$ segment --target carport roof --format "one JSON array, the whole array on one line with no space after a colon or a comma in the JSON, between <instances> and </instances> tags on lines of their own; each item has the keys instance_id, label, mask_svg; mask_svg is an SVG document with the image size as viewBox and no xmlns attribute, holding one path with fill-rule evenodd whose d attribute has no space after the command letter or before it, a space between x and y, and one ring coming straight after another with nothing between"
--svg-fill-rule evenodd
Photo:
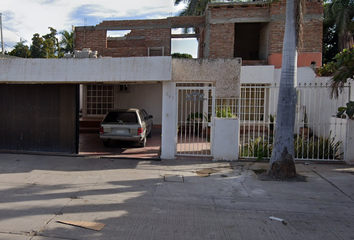
<instances>
[{"instance_id":1,"label":"carport roof","mask_svg":"<svg viewBox=\"0 0 354 240\"><path fill-rule=\"evenodd\" d=\"M133 82L152 82L171 81L171 57L130 57L128 58L85 58L81 59L73 58L51 59L0 59L0 83L90 83L110 83Z\"/></svg>"}]
</instances>

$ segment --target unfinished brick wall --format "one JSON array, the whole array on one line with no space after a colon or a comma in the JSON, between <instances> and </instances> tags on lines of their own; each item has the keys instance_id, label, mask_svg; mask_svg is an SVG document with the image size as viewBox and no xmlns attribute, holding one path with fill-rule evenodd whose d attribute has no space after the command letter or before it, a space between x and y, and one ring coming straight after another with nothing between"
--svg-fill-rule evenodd
<instances>
[{"instance_id":1,"label":"unfinished brick wall","mask_svg":"<svg viewBox=\"0 0 354 240\"><path fill-rule=\"evenodd\" d=\"M209 48L210 46L209 58L233 58L234 56L234 24L232 23L228 23L224 24L210 25L210 43Z\"/></svg>"},{"instance_id":2,"label":"unfinished brick wall","mask_svg":"<svg viewBox=\"0 0 354 240\"><path fill-rule=\"evenodd\" d=\"M206 35L204 41L209 44L207 50L203 50L203 56L211 58L229 58L233 57L235 43L234 39L235 35L235 24L251 22L262 22L264 29L267 29L267 33L261 33L269 38L266 40L263 38L260 40L268 42L260 43L262 47L262 53L266 52L269 56L282 53L283 41L285 25L286 1L270 4L264 3L230 3L210 4L207 10L210 17L209 21L210 32L209 42ZM303 28L303 38L302 36L303 46L299 49L299 53L315 53L317 57L313 57L318 60L322 50L322 28L323 2L316 0L307 0L306 4Z\"/></svg>"},{"instance_id":3,"label":"unfinished brick wall","mask_svg":"<svg viewBox=\"0 0 354 240\"><path fill-rule=\"evenodd\" d=\"M98 51L98 56L123 57L132 57L154 55L161 55L161 51L154 49L163 47L164 56L171 56L171 28L198 27L205 24L205 16L186 16L184 17L173 17L165 19L139 20L104 21L96 26L84 27L79 27L75 28L75 50L81 50L84 48L89 48L94 51ZM131 30L131 32L122 37L115 38L113 37L107 37L107 30L124 30Z\"/></svg>"},{"instance_id":4,"label":"unfinished brick wall","mask_svg":"<svg viewBox=\"0 0 354 240\"><path fill-rule=\"evenodd\" d=\"M127 57L148 56L148 49L152 47L163 47L165 56L170 56L170 44L171 32L168 19L159 19L157 20L134 20L112 21L105 21L93 27L79 27L75 29L75 50L81 50L84 48L89 48L94 51L98 51L98 56L123 57ZM115 29L128 29L131 27L133 28L125 37L115 38L107 38L107 30ZM139 25L142 29L133 29Z\"/></svg>"}]
</instances>

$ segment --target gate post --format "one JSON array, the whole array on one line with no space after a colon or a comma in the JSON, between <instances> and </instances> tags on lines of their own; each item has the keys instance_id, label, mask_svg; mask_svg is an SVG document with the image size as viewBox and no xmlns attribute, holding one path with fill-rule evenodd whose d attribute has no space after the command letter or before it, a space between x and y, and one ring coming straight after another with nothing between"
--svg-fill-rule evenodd
<instances>
[{"instance_id":1,"label":"gate post","mask_svg":"<svg viewBox=\"0 0 354 240\"><path fill-rule=\"evenodd\" d=\"M177 118L176 113L177 115L176 98L175 94L176 92L176 84L173 82L163 82L162 97L162 125L161 148L161 159L175 159L175 151L176 153L175 147L177 128L177 124L176 120Z\"/></svg>"},{"instance_id":2,"label":"gate post","mask_svg":"<svg viewBox=\"0 0 354 240\"><path fill-rule=\"evenodd\" d=\"M344 159L346 163L350 164L354 164L354 120L352 119L348 119L347 124L346 142L345 153Z\"/></svg>"}]
</instances>

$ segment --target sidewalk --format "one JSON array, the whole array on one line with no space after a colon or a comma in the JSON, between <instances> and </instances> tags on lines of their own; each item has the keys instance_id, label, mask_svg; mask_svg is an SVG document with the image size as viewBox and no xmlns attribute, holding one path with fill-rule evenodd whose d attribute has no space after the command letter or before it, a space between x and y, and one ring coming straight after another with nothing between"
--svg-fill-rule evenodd
<instances>
[{"instance_id":1,"label":"sidewalk","mask_svg":"<svg viewBox=\"0 0 354 240\"><path fill-rule=\"evenodd\" d=\"M82 157L74 157L4 154L0 154L0 239L10 240L109 239L152 239L156 240L185 239L201 240L216 239L354 239L354 166L337 164L297 164L298 173L307 176L307 182L290 182L260 181L253 170L265 169L268 164L248 162L214 162L207 160L168 160L156 161ZM96 222L106 224L102 230L96 231L60 223L56 221L73 221ZM197 172L212 172L209 177L198 177ZM280 218L284 221L273 220L268 217Z\"/></svg>"}]
</instances>

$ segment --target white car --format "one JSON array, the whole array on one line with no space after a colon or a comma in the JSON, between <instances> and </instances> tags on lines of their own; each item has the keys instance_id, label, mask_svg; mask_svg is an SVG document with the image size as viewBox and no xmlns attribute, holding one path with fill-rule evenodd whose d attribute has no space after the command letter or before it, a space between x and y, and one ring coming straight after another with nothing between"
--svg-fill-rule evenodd
<instances>
[{"instance_id":1,"label":"white car","mask_svg":"<svg viewBox=\"0 0 354 240\"><path fill-rule=\"evenodd\" d=\"M141 147L146 147L146 138L152 136L153 116L148 114L144 109L138 109L132 108L130 109L118 109L110 110L106 115L101 123L100 130L100 138L103 142L104 146L109 146L110 139L111 140L134 141L138 142Z\"/></svg>"}]
</instances>

